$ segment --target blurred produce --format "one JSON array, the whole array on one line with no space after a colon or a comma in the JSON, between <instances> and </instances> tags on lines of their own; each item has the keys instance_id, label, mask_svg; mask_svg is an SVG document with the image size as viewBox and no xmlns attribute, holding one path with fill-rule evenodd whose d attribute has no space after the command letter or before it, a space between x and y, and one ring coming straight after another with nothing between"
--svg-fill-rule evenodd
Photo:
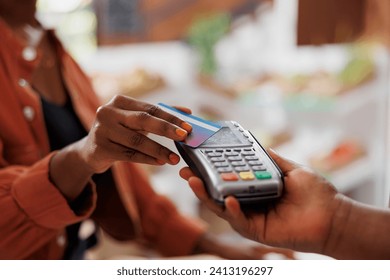
<instances>
[{"instance_id":1,"label":"blurred produce","mask_svg":"<svg viewBox=\"0 0 390 280\"><path fill-rule=\"evenodd\" d=\"M337 144L332 150L315 155L310 158L310 165L315 169L323 173L328 173L334 171L343 167L360 158L365 155L365 150L357 141L353 140L344 140Z\"/></svg>"},{"instance_id":2,"label":"blurred produce","mask_svg":"<svg viewBox=\"0 0 390 280\"><path fill-rule=\"evenodd\" d=\"M225 35L229 28L230 24L230 15L223 13L219 13L212 15L201 17L194 21L190 27L188 33L188 41L196 50L200 57L200 73L207 76L212 75L216 72L217 68L214 52L214 47L217 42Z\"/></svg>"}]
</instances>

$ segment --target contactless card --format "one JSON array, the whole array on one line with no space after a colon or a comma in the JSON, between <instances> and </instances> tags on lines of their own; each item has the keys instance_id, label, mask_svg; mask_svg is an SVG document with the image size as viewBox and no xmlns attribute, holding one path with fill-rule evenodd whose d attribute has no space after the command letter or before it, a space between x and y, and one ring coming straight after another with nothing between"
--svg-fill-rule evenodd
<instances>
[{"instance_id":1,"label":"contactless card","mask_svg":"<svg viewBox=\"0 0 390 280\"><path fill-rule=\"evenodd\" d=\"M183 143L191 147L196 148L217 132L221 127L221 126L217 124L210 121L205 120L201 118L181 111L177 109L162 103L157 103L161 108L167 112L178 117L184 121L188 122L192 127L192 131L187 137Z\"/></svg>"}]
</instances>

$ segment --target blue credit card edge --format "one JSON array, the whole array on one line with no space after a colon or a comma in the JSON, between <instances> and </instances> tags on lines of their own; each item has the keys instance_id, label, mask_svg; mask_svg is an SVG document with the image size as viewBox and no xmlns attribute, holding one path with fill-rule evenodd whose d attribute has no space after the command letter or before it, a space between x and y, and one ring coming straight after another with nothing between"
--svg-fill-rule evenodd
<instances>
[{"instance_id":1,"label":"blue credit card edge","mask_svg":"<svg viewBox=\"0 0 390 280\"><path fill-rule=\"evenodd\" d=\"M186 113L175 108L170 106L163 103L158 103L158 105L174 111L178 113L182 114L188 117L201 122L209 125L219 129L219 128L223 127L221 126L220 125L210 121L205 120L199 117Z\"/></svg>"}]
</instances>

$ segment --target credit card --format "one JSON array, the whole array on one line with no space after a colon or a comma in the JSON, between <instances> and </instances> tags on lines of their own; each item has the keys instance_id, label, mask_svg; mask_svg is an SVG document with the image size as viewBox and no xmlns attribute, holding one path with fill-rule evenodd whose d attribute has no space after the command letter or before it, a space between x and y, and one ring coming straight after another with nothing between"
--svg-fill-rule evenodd
<instances>
[{"instance_id":1,"label":"credit card","mask_svg":"<svg viewBox=\"0 0 390 280\"><path fill-rule=\"evenodd\" d=\"M212 122L190 114L188 114L170 106L162 103L157 103L161 108L167 112L178 117L184 121L188 122L192 126L192 130L183 143L191 147L196 148L208 139L218 131L222 127L216 123Z\"/></svg>"}]
</instances>

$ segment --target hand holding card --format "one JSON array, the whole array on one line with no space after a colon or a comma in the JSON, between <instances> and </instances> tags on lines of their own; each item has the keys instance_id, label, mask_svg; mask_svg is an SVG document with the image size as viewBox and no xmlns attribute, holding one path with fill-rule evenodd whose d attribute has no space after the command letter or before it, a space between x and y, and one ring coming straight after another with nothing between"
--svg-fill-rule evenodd
<instances>
[{"instance_id":1,"label":"hand holding card","mask_svg":"<svg viewBox=\"0 0 390 280\"><path fill-rule=\"evenodd\" d=\"M221 127L221 126L213 122L205 120L201 118L181 111L168 105L161 103L157 103L161 108L169 113L178 117L184 121L188 122L192 127L192 131L183 142L184 143L189 146L195 148L199 146L217 132Z\"/></svg>"}]
</instances>

